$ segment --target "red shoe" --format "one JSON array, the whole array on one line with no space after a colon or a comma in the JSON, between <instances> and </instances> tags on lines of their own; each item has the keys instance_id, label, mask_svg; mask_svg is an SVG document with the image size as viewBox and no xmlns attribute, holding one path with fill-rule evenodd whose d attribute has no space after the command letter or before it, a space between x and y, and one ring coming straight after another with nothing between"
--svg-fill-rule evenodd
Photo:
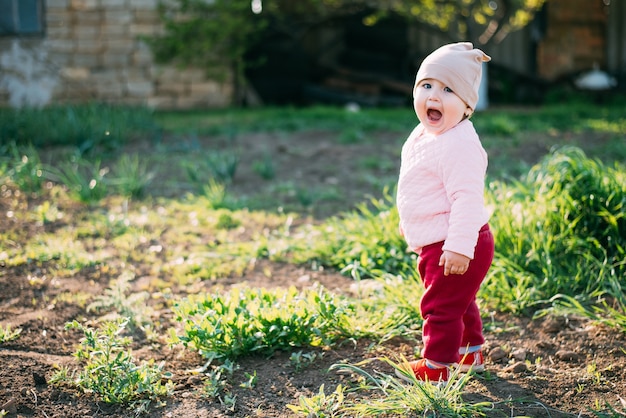
<instances>
[{"instance_id":1,"label":"red shoe","mask_svg":"<svg viewBox=\"0 0 626 418\"><path fill-rule=\"evenodd\" d=\"M484 358L483 354L481 350L475 352L462 355L461 361L458 365L460 371L463 372L473 371L474 372L481 372L485 371Z\"/></svg>"},{"instance_id":2,"label":"red shoe","mask_svg":"<svg viewBox=\"0 0 626 418\"><path fill-rule=\"evenodd\" d=\"M413 361L408 363L415 377L419 381L425 381L433 383L445 383L449 380L450 372L450 367L434 368L430 368L426 363L426 359L419 359L421 360ZM402 371L396 370L395 372L397 376L412 383Z\"/></svg>"}]
</instances>

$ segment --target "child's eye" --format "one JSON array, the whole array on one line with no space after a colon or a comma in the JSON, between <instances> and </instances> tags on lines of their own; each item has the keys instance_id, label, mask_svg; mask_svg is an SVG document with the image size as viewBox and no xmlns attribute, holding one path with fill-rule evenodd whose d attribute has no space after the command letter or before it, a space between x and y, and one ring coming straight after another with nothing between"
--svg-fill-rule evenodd
<instances>
[{"instance_id":1,"label":"child's eye","mask_svg":"<svg viewBox=\"0 0 626 418\"><path fill-rule=\"evenodd\" d=\"M452 89L448 87L444 87L444 91L446 92L453 93L453 90Z\"/></svg>"},{"instance_id":2,"label":"child's eye","mask_svg":"<svg viewBox=\"0 0 626 418\"><path fill-rule=\"evenodd\" d=\"M430 89L432 87L430 83L423 83L422 87L425 89Z\"/></svg>"}]
</instances>

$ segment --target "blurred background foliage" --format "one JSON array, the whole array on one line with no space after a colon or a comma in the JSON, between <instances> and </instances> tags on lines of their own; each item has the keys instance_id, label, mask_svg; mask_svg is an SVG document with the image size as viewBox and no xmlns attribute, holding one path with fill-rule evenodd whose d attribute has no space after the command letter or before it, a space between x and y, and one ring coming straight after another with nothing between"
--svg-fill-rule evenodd
<instances>
[{"instance_id":1,"label":"blurred background foliage","mask_svg":"<svg viewBox=\"0 0 626 418\"><path fill-rule=\"evenodd\" d=\"M451 41L468 40L480 45L501 41L506 35L527 25L546 0L388 0L373 2L365 0L302 0L295 2L287 0L217 0L209 2L202 0L173 0L160 3L159 13L165 27L164 33L147 40L159 62L173 62L185 66L194 66L205 69L210 76L224 79L234 74L235 97L239 103L243 100L246 68L258 64L245 58L268 28L294 38L302 38L308 31L351 16L361 15L364 25L371 26L391 15L415 22L419 22L448 33Z\"/></svg>"}]
</instances>

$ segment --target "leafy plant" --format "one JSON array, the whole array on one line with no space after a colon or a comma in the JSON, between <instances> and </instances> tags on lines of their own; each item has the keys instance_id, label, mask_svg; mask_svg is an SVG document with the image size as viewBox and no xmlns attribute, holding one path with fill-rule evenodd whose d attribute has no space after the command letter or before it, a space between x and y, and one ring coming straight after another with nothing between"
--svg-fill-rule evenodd
<instances>
[{"instance_id":1,"label":"leafy plant","mask_svg":"<svg viewBox=\"0 0 626 418\"><path fill-rule=\"evenodd\" d=\"M307 367L313 363L316 359L323 357L323 352L319 353L313 352L304 353L302 350L295 352L291 353L289 360L291 364L297 372Z\"/></svg>"},{"instance_id":2,"label":"leafy plant","mask_svg":"<svg viewBox=\"0 0 626 418\"><path fill-rule=\"evenodd\" d=\"M53 181L59 182L68 188L70 197L82 203L93 204L98 202L106 196L108 192L108 185L104 177L109 173L109 167L101 167L101 161L88 161L79 156L74 156L71 161L62 163L58 168L51 172L50 177Z\"/></svg>"},{"instance_id":3,"label":"leafy plant","mask_svg":"<svg viewBox=\"0 0 626 418\"><path fill-rule=\"evenodd\" d=\"M130 282L134 278L134 274L126 272L120 275L118 279L113 282L110 287L106 289L102 295L96 296L95 300L87 306L87 311L96 311L100 312L113 309L121 318L126 318L127 324L132 327L142 326L147 320L145 300L149 298L148 292L131 292Z\"/></svg>"},{"instance_id":4,"label":"leafy plant","mask_svg":"<svg viewBox=\"0 0 626 418\"><path fill-rule=\"evenodd\" d=\"M255 371L251 374L246 372L245 375L247 379L246 381L240 384L240 387L250 389L254 388L257 384L258 380L256 371Z\"/></svg>"},{"instance_id":5,"label":"leafy plant","mask_svg":"<svg viewBox=\"0 0 626 418\"><path fill-rule=\"evenodd\" d=\"M203 194L206 198L210 207L216 209L224 208L229 209L234 209L237 205L235 201L230 197L224 184L215 180L216 179L211 178L206 185L202 187Z\"/></svg>"},{"instance_id":6,"label":"leafy plant","mask_svg":"<svg viewBox=\"0 0 626 418\"><path fill-rule=\"evenodd\" d=\"M344 399L344 388L339 384L331 394L326 395L324 386L322 383L317 394L311 397L299 396L298 405L287 404L287 408L294 412L299 416L325 418L340 417Z\"/></svg>"},{"instance_id":7,"label":"leafy plant","mask_svg":"<svg viewBox=\"0 0 626 418\"><path fill-rule=\"evenodd\" d=\"M159 365L154 364L153 360L137 365L130 349L126 348L132 343L129 338L121 336L127 323L125 320L103 322L101 330L94 330L75 321L66 324L66 329L75 329L80 331L85 335L74 355L84 366L83 370L77 372L75 376L66 369L62 369L56 373L50 382L75 386L89 393L95 393L103 402L117 404L125 404L136 411L145 411L151 402L171 393L174 385L170 382L163 383L163 362Z\"/></svg>"},{"instance_id":8,"label":"leafy plant","mask_svg":"<svg viewBox=\"0 0 626 418\"><path fill-rule=\"evenodd\" d=\"M143 160L136 154L131 155L125 154L118 161L113 170L114 178L108 181L114 187L116 191L124 196L138 198L143 196L147 188L154 178L155 172L149 171L147 161Z\"/></svg>"},{"instance_id":9,"label":"leafy plant","mask_svg":"<svg viewBox=\"0 0 626 418\"><path fill-rule=\"evenodd\" d=\"M354 144L358 143L363 142L365 137L364 133L361 129L355 128L357 129L352 129L346 130L340 135L338 139L339 143L344 144Z\"/></svg>"},{"instance_id":10,"label":"leafy plant","mask_svg":"<svg viewBox=\"0 0 626 418\"><path fill-rule=\"evenodd\" d=\"M237 154L233 152L216 152L204 156L202 160L193 162L185 161L183 164L190 181L195 184L201 189L211 180L221 183L229 183L234 177L238 166L239 158Z\"/></svg>"},{"instance_id":11,"label":"leafy plant","mask_svg":"<svg viewBox=\"0 0 626 418\"><path fill-rule=\"evenodd\" d=\"M214 399L219 397L225 394L228 384L228 380L239 367L237 364L227 359L220 365L211 365L211 370L205 373L204 372L205 378L203 381L203 388L202 395Z\"/></svg>"},{"instance_id":12,"label":"leafy plant","mask_svg":"<svg viewBox=\"0 0 626 418\"><path fill-rule=\"evenodd\" d=\"M63 217L63 213L58 209L57 205L53 204L48 200L45 200L41 205L37 206L36 211L37 220L40 224L44 225L55 221Z\"/></svg>"},{"instance_id":13,"label":"leafy plant","mask_svg":"<svg viewBox=\"0 0 626 418\"><path fill-rule=\"evenodd\" d=\"M241 222L228 213L221 213L219 216L218 221L216 227L219 229L232 229L237 228L240 224L241 226Z\"/></svg>"},{"instance_id":14,"label":"leafy plant","mask_svg":"<svg viewBox=\"0 0 626 418\"><path fill-rule=\"evenodd\" d=\"M226 152L222 153L211 153L206 160L210 171L213 177L219 181L228 182L232 181L235 175L239 161L239 156L233 152Z\"/></svg>"},{"instance_id":15,"label":"leafy plant","mask_svg":"<svg viewBox=\"0 0 626 418\"><path fill-rule=\"evenodd\" d=\"M253 170L258 174L265 180L270 180L274 179L275 175L275 166L270 153L265 152L262 159L253 163Z\"/></svg>"},{"instance_id":16,"label":"leafy plant","mask_svg":"<svg viewBox=\"0 0 626 418\"><path fill-rule=\"evenodd\" d=\"M243 287L234 289L226 295L214 294L204 299L190 298L177 303L173 308L178 321L183 325L182 334L175 337L175 341L179 341L210 359L233 359L243 355L258 352L268 354L278 350L287 350L295 347L318 346L328 343L340 336L334 326L334 318L349 314L350 306L344 301L338 300L323 290L299 292L294 288L270 291L263 289L256 290Z\"/></svg>"},{"instance_id":17,"label":"leafy plant","mask_svg":"<svg viewBox=\"0 0 626 418\"><path fill-rule=\"evenodd\" d=\"M39 153L37 149L31 145L20 147L14 142L9 144L9 152L10 156L6 164L6 173L15 185L22 191L26 193L41 193L45 179L46 168L42 162Z\"/></svg>"},{"instance_id":18,"label":"leafy plant","mask_svg":"<svg viewBox=\"0 0 626 418\"><path fill-rule=\"evenodd\" d=\"M11 329L11 325L8 325L4 326L0 326L0 344L3 343L11 341L17 339L21 333L22 329L20 328L13 330Z\"/></svg>"}]
</instances>

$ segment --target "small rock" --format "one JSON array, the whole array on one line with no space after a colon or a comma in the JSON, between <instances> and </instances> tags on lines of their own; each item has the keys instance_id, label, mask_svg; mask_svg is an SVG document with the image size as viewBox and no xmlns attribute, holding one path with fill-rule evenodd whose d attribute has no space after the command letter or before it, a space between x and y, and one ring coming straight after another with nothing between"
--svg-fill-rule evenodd
<instances>
[{"instance_id":1,"label":"small rock","mask_svg":"<svg viewBox=\"0 0 626 418\"><path fill-rule=\"evenodd\" d=\"M520 349L513 350L511 354L512 358L518 361L523 361L525 360L527 355L527 351L523 349L520 348Z\"/></svg>"},{"instance_id":2,"label":"small rock","mask_svg":"<svg viewBox=\"0 0 626 418\"><path fill-rule=\"evenodd\" d=\"M578 360L579 356L576 352L565 350L560 350L555 353L555 354L558 359L564 361L574 361Z\"/></svg>"},{"instance_id":3,"label":"small rock","mask_svg":"<svg viewBox=\"0 0 626 418\"><path fill-rule=\"evenodd\" d=\"M17 412L17 402L15 398L11 398L5 403L1 406L0 405L0 410L2 410L6 411L11 414L16 414Z\"/></svg>"},{"instance_id":4,"label":"small rock","mask_svg":"<svg viewBox=\"0 0 626 418\"><path fill-rule=\"evenodd\" d=\"M199 375L191 375L187 380L187 384L191 386L193 386L198 385L202 383L202 377Z\"/></svg>"},{"instance_id":5,"label":"small rock","mask_svg":"<svg viewBox=\"0 0 626 418\"><path fill-rule=\"evenodd\" d=\"M309 274L306 274L301 276L297 279L298 284L299 283L308 283L311 281L311 277Z\"/></svg>"},{"instance_id":6,"label":"small rock","mask_svg":"<svg viewBox=\"0 0 626 418\"><path fill-rule=\"evenodd\" d=\"M528 367L525 362L521 361L519 361L509 366L504 369L505 372L517 374L522 373L528 370Z\"/></svg>"},{"instance_id":7,"label":"small rock","mask_svg":"<svg viewBox=\"0 0 626 418\"><path fill-rule=\"evenodd\" d=\"M566 318L562 317L548 317L543 321L542 327L545 332L555 334L561 331L565 328L567 323Z\"/></svg>"},{"instance_id":8,"label":"small rock","mask_svg":"<svg viewBox=\"0 0 626 418\"><path fill-rule=\"evenodd\" d=\"M537 348L545 350L553 349L556 346L552 343L547 341L540 341L536 343Z\"/></svg>"},{"instance_id":9,"label":"small rock","mask_svg":"<svg viewBox=\"0 0 626 418\"><path fill-rule=\"evenodd\" d=\"M491 361L496 362L503 359L507 357L507 353L505 350L500 347L496 347L489 352L489 357Z\"/></svg>"}]
</instances>

